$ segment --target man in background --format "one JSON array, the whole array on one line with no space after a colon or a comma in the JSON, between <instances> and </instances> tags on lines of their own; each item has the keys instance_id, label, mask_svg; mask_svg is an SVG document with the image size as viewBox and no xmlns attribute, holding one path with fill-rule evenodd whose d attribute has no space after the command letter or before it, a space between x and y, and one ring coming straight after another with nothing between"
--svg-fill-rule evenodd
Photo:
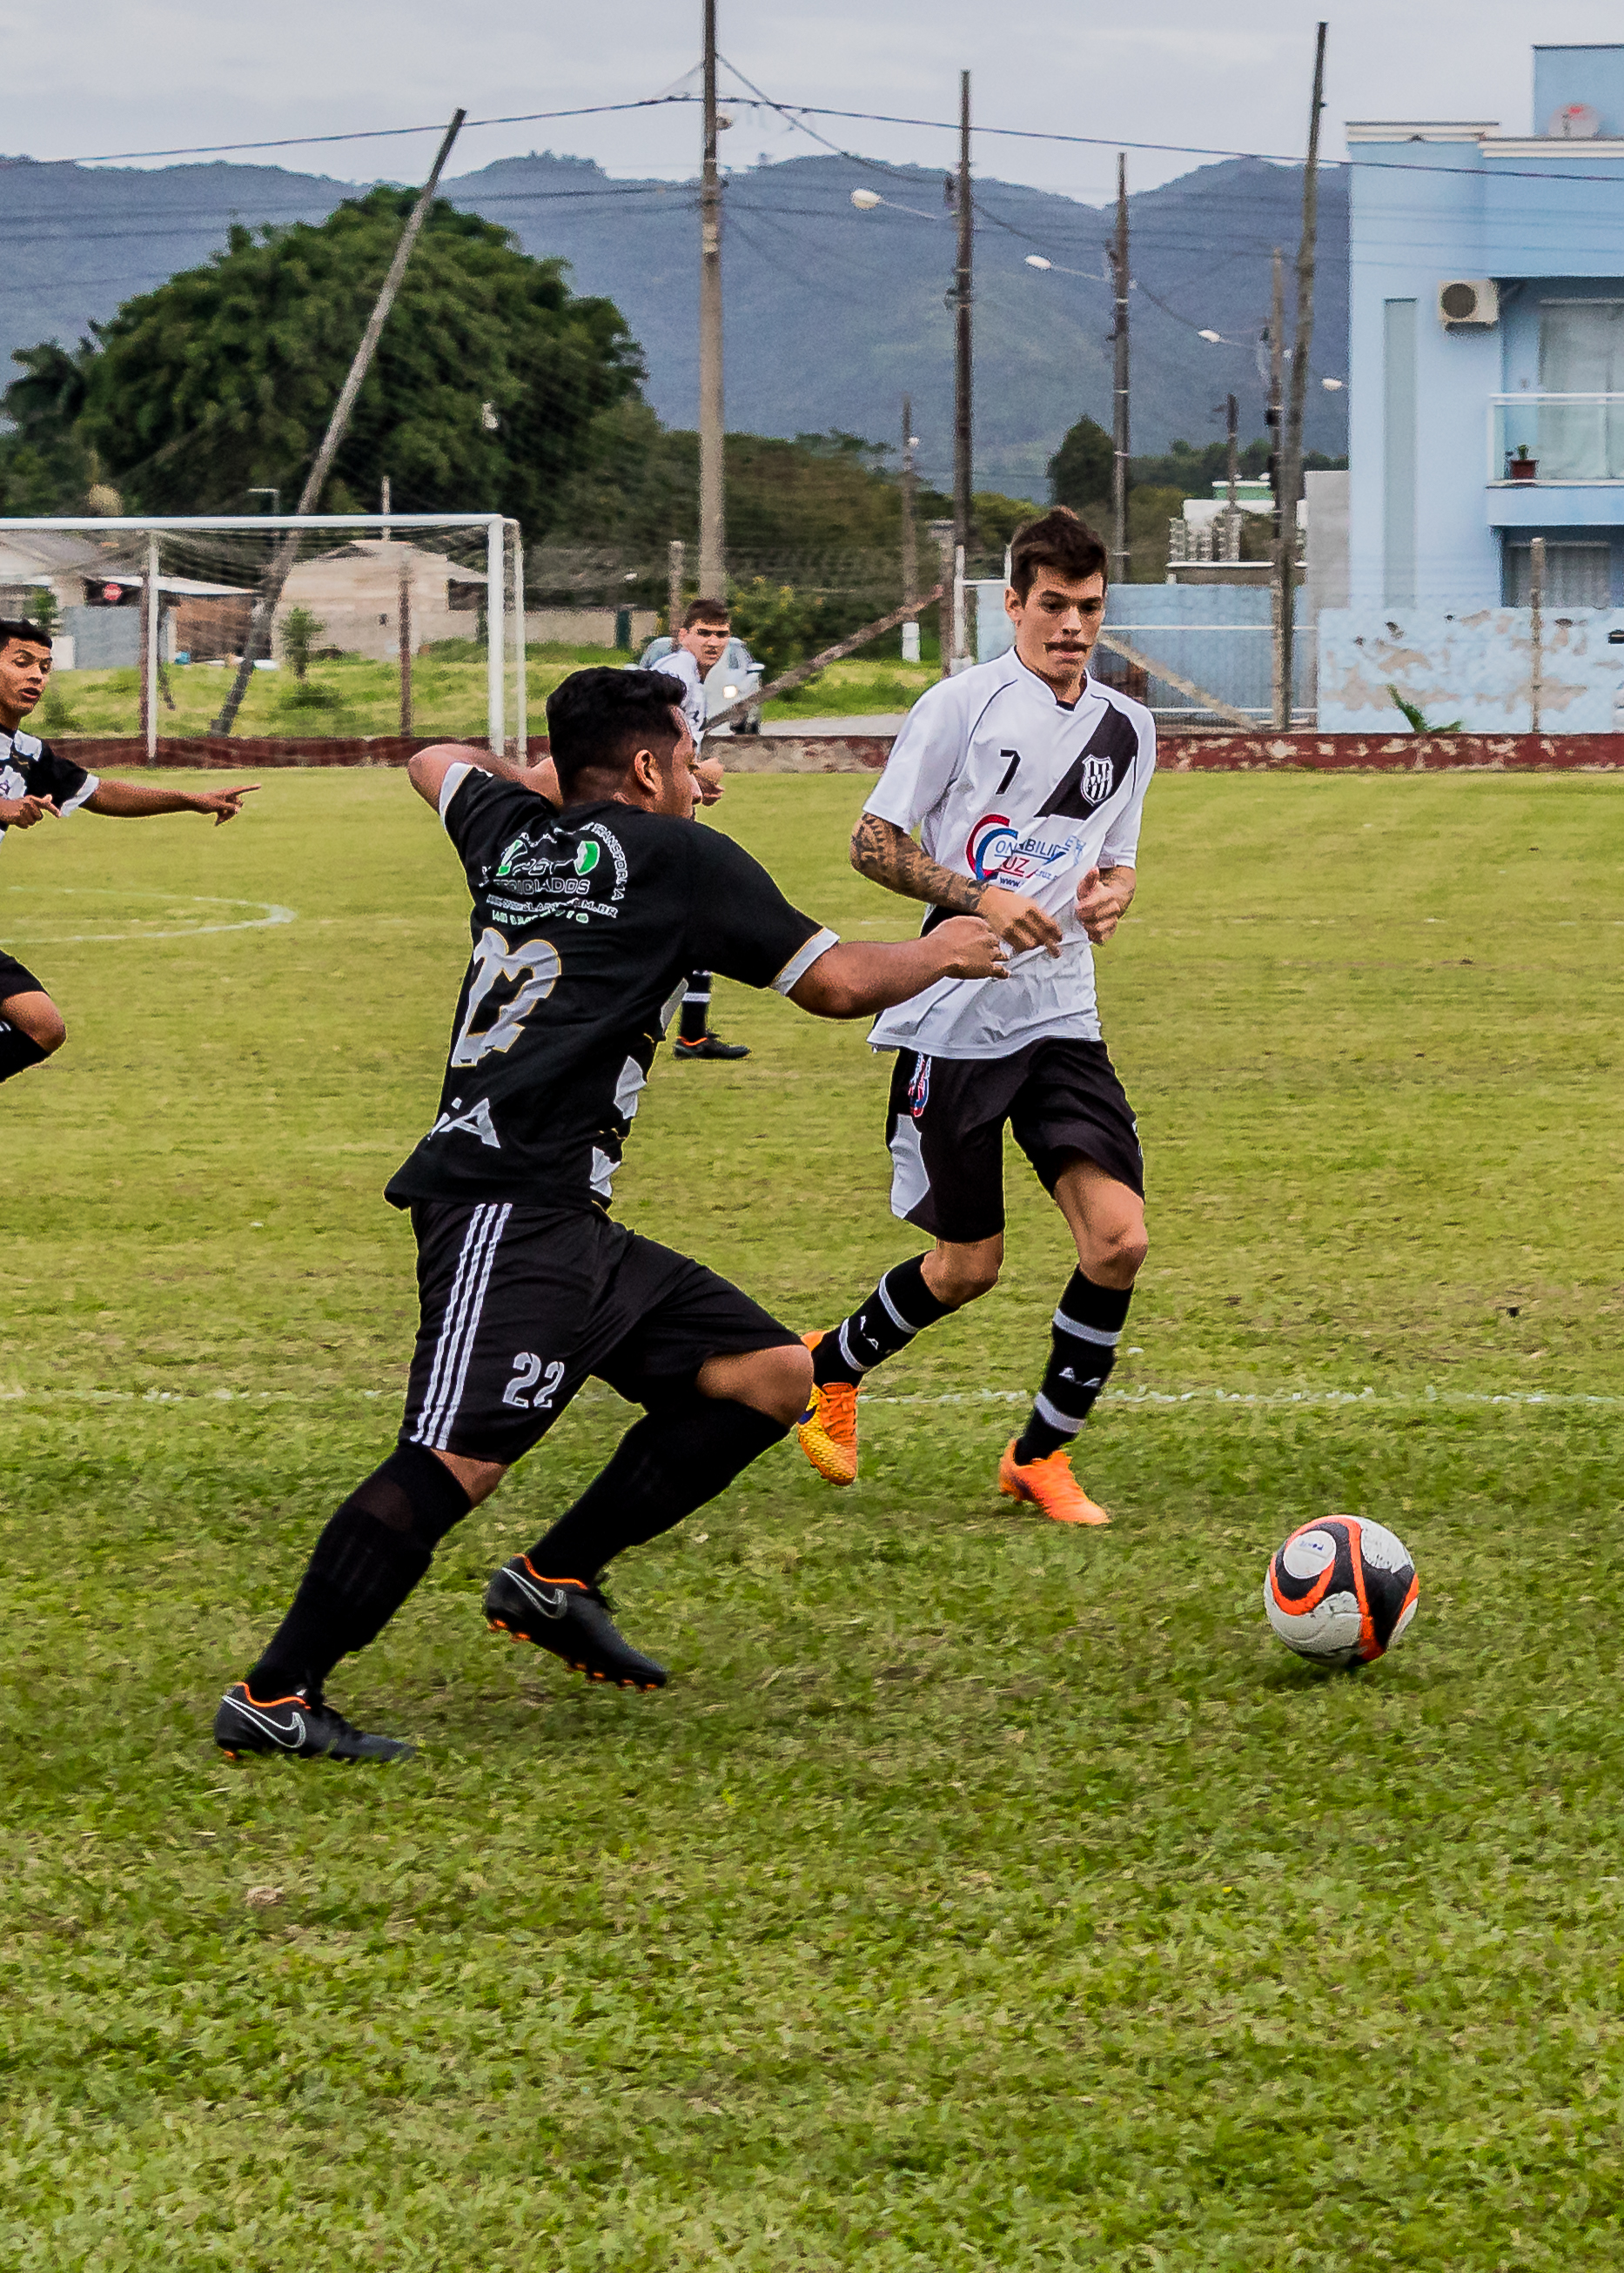
<instances>
[{"instance_id":1,"label":"man in background","mask_svg":"<svg viewBox=\"0 0 1624 2273\"><path fill-rule=\"evenodd\" d=\"M22 729L22 721L42 699L53 664L49 632L33 619L0 618L0 840L11 829L28 830L45 820L60 820L81 809L116 817L138 817L181 812L206 814L218 825L235 817L253 785L200 793L124 782L104 782ZM0 1084L49 1058L66 1039L65 1021L41 980L17 959L0 949Z\"/></svg>"},{"instance_id":2,"label":"man in background","mask_svg":"<svg viewBox=\"0 0 1624 2273\"><path fill-rule=\"evenodd\" d=\"M696 747L702 746L707 710L706 678L728 649L731 636L729 615L723 602L700 597L690 604L670 646L653 666L682 686L681 709ZM682 999L678 1034L672 1046L675 1061L738 1060L749 1055L748 1046L726 1043L709 1030L713 978L709 970L690 972ZM723 767L718 758L704 756L694 770L706 806L718 802L723 793Z\"/></svg>"}]
</instances>

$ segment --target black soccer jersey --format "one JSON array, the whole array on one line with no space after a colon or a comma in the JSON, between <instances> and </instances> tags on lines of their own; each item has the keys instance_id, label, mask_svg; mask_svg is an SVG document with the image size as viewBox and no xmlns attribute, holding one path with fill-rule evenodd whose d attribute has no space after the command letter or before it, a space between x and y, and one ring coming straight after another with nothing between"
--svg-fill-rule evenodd
<instances>
[{"instance_id":1,"label":"black soccer jersey","mask_svg":"<svg viewBox=\"0 0 1624 2273\"><path fill-rule=\"evenodd\" d=\"M611 801L559 811L530 790L465 765L447 771L440 809L473 893L471 961L462 989L438 1118L386 1189L397 1206L422 1198L485 1200L603 1211L653 1054L691 969L712 968L750 986L787 991L836 937L795 910L756 861L718 831Z\"/></svg>"},{"instance_id":2,"label":"black soccer jersey","mask_svg":"<svg viewBox=\"0 0 1624 2273\"><path fill-rule=\"evenodd\" d=\"M32 795L53 799L60 813L68 814L86 801L100 785L98 777L56 754L45 741L19 729L8 732L0 730L0 799L15 799ZM0 824L1 837L9 824Z\"/></svg>"}]
</instances>

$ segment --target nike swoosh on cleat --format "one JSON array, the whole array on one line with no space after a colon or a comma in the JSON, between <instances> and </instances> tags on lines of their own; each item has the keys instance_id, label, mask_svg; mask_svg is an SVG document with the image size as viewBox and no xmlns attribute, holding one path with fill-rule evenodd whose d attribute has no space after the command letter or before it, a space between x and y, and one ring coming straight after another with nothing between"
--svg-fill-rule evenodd
<instances>
[{"instance_id":1,"label":"nike swoosh on cleat","mask_svg":"<svg viewBox=\"0 0 1624 2273\"><path fill-rule=\"evenodd\" d=\"M515 1573L509 1572L508 1575L523 1594L545 1617L556 1620L564 1617L568 1606L568 1597L563 1588L538 1588L531 1586Z\"/></svg>"},{"instance_id":2,"label":"nike swoosh on cleat","mask_svg":"<svg viewBox=\"0 0 1624 2273\"><path fill-rule=\"evenodd\" d=\"M296 1750L306 1741L306 1724L297 1712L291 1715L292 1735L285 1733L284 1724L279 1724L267 1714L244 1699L228 1695L222 1699L286 1749Z\"/></svg>"}]
</instances>

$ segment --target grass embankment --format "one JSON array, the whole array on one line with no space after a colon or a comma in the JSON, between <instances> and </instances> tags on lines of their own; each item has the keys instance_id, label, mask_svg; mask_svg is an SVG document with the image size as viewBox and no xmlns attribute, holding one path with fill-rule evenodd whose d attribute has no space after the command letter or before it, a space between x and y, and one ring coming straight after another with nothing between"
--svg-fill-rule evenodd
<instances>
[{"instance_id":1,"label":"grass embankment","mask_svg":"<svg viewBox=\"0 0 1624 2273\"><path fill-rule=\"evenodd\" d=\"M466 941L465 895L442 835L398 777L280 776L229 829L79 818L7 844L0 939L43 973L68 1012L68 1051L0 1096L14 1203L4 1252L4 1869L0 2262L41 2273L478 2266L488 2273L1079 2267L1249 2273L1388 2264L1425 2273L1624 2266L1620 1641L1624 1268L1616 1041L1624 802L1610 780L1164 778L1149 800L1139 906L1101 963L1107 1026L1147 1138L1154 1241L1118 1376L1079 1465L1116 1521L1081 1537L1011 1512L992 1488L1002 1443L1041 1365L1049 1312L1070 1268L1057 1220L1014 1159L1006 1279L874 1382L859 1484L833 1494L786 1446L616 1578L626 1629L675 1668L660 1698L605 1696L483 1632L479 1585L600 1463L626 1415L595 1392L448 1545L395 1628L335 1684L345 1707L424 1745L402 1772L221 1765L206 1740L214 1699L276 1617L320 1524L389 1444L413 1319L410 1233L378 1192L432 1112ZM621 1213L734 1273L795 1324L826 1324L915 1240L885 1213L883 1073L856 1033L724 986L718 1023L756 1049L739 1067L657 1068L629 1152ZM1420 1618L1395 1657L1358 1677L1318 1678L1271 1641L1257 1602L1265 1556L1294 1523L1335 1507L1393 1522L1420 1565ZM913 928L844 862L860 781L741 781L721 814L806 905L851 934ZM197 934L275 903L296 921Z\"/></svg>"},{"instance_id":2,"label":"grass embankment","mask_svg":"<svg viewBox=\"0 0 1624 2273\"><path fill-rule=\"evenodd\" d=\"M312 664L303 687L287 667L255 671L236 727L241 734L297 737L395 734L400 727L399 672L396 665L349 657ZM831 667L814 683L767 707L769 719L904 711L938 675L936 665L860 658ZM413 731L485 740L487 716L485 650L469 641L445 643L417 658L414 671ZM61 672L30 725L46 736L134 734L139 731L139 674L132 671ZM174 708L160 705L160 736L189 737L208 733L230 682L230 671L222 664L173 666L167 674ZM527 650L527 709L530 732L545 733L546 695L572 671L588 664L624 664L631 658L613 649L531 645ZM515 677L510 660L507 698L510 731Z\"/></svg>"}]
</instances>

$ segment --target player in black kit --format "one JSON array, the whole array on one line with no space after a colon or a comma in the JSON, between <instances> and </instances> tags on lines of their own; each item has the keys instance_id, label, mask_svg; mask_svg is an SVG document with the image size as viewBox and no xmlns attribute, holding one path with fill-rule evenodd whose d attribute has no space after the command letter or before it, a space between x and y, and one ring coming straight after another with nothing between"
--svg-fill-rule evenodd
<instances>
[{"instance_id":1,"label":"player in black kit","mask_svg":"<svg viewBox=\"0 0 1624 2273\"><path fill-rule=\"evenodd\" d=\"M28 829L47 818L62 818L81 808L116 817L137 817L184 811L208 813L218 824L235 817L249 787L199 794L135 784L106 782L53 752L48 743L21 730L21 721L41 701L53 664L49 634L30 619L0 618L0 838L11 828ZM66 1039L66 1028L57 1007L38 979L17 959L0 949L0 1084L53 1054Z\"/></svg>"},{"instance_id":2,"label":"player in black kit","mask_svg":"<svg viewBox=\"0 0 1624 2273\"><path fill-rule=\"evenodd\" d=\"M546 1432L590 1375L645 1407L602 1473L530 1549L494 1574L484 1601L488 1624L550 1650L591 1679L654 1690L668 1677L619 1634L598 1587L602 1568L625 1548L656 1538L712 1497L800 1419L811 1392L811 1359L793 1332L712 1271L620 1226L607 1214L613 1181L653 1054L692 968L702 966L784 994L813 1015L853 1019L902 1001L944 974L996 976L1004 950L979 918L960 918L901 945L845 943L789 904L766 872L726 836L693 825L695 747L674 681L650 671L576 671L547 701L552 763L527 775L474 751L442 745L411 760L412 785L439 810L471 889L473 955L462 984L438 1117L386 1190L411 1217L418 1247L419 1330L397 1448L327 1523L283 1624L246 1678L226 1692L214 1726L222 1750L374 1759L402 1758L409 1745L356 1730L324 1700L332 1668L374 1639L426 1572L436 1545ZM538 791L557 779L560 806Z\"/></svg>"}]
</instances>

